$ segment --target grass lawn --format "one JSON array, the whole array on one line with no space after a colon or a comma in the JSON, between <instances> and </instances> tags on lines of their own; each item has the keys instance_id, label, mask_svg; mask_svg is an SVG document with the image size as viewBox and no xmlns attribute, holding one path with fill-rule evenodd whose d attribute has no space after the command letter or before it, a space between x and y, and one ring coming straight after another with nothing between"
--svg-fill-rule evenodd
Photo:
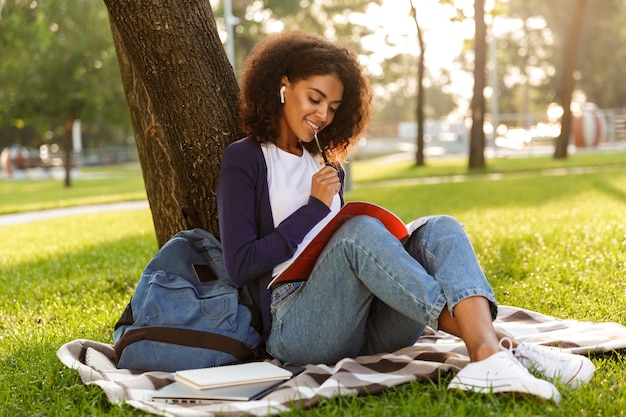
<instances>
[{"instance_id":1,"label":"grass lawn","mask_svg":"<svg viewBox=\"0 0 626 417\"><path fill-rule=\"evenodd\" d=\"M0 181L0 215L10 213L57 208L89 204L96 204L147 199L140 167L132 167L103 167L81 168L81 178L73 178L71 187L64 187L64 181L51 179L28 181Z\"/></svg>"},{"instance_id":2,"label":"grass lawn","mask_svg":"<svg viewBox=\"0 0 626 417\"><path fill-rule=\"evenodd\" d=\"M602 165L602 161L588 162L545 162L514 160L502 166L519 165L495 180L479 175L468 181L401 185L375 183L388 178L404 178L410 170L437 170L438 175L453 175L464 168L431 166L421 169L394 163L385 176L374 175L376 164L357 161L351 167L357 186L346 197L351 200L368 200L388 207L407 221L424 214L447 213L463 221L480 260L501 304L518 306L562 318L626 323L626 167L623 153L605 168L566 175L545 176L542 170ZM140 210L60 218L0 228L0 369L0 415L13 416L146 415L128 406L110 405L100 388L83 385L75 372L62 366L54 353L63 343L80 338L112 343L112 328L132 293L141 271L157 248L149 210ZM592 383L577 390L559 386L563 399L559 406L503 396L464 395L446 392L447 379L425 384L405 384L377 396L326 401L314 409L289 412L288 416L481 416L492 415L531 416L604 416L623 415L626 408L626 363L622 351L592 359L598 368ZM40 198L31 195L31 184L0 182L0 214L37 206L37 199L55 200L44 192ZM143 192L140 185L122 189L123 181L112 187L110 178L99 184L100 190L86 198L101 198L98 193L107 194L106 202ZM13 184L10 204L6 203L5 184ZM80 187L84 195L90 187L88 183ZM65 204L72 204L74 196L68 196Z\"/></svg>"}]
</instances>

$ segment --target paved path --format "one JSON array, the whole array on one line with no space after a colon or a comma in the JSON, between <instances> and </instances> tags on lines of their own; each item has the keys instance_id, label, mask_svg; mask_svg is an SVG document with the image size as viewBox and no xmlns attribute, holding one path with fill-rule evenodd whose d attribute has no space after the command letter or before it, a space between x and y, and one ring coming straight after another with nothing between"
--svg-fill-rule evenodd
<instances>
[{"instance_id":1,"label":"paved path","mask_svg":"<svg viewBox=\"0 0 626 417\"><path fill-rule=\"evenodd\" d=\"M0 226L18 224L52 218L83 214L99 213L108 211L123 210L145 209L150 207L146 199L141 201L135 201L115 203L82 206L43 210L10 214L0 215Z\"/></svg>"},{"instance_id":2,"label":"paved path","mask_svg":"<svg viewBox=\"0 0 626 417\"><path fill-rule=\"evenodd\" d=\"M447 176L440 176L394 179L377 181L365 182L360 183L352 186L356 189L379 187L387 187L391 186L429 184L452 183L464 182L476 180L484 180L497 181L506 178L524 178L539 175L545 177L583 174L604 171L608 171L623 170L626 166L624 163L619 165L592 166L586 167L579 167L559 168L540 170L534 170L515 172L475 174L463 174Z\"/></svg>"}]
</instances>

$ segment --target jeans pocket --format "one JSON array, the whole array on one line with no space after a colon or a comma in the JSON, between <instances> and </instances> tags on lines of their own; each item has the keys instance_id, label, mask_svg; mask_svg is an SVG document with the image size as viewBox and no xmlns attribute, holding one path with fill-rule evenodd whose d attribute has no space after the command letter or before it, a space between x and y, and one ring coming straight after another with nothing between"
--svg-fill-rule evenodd
<instances>
[{"instance_id":1,"label":"jeans pocket","mask_svg":"<svg viewBox=\"0 0 626 417\"><path fill-rule=\"evenodd\" d=\"M305 285L304 281L297 282L287 283L280 286L272 291L270 307L271 311L273 315L278 316L278 312L291 300L295 298L301 291Z\"/></svg>"}]
</instances>

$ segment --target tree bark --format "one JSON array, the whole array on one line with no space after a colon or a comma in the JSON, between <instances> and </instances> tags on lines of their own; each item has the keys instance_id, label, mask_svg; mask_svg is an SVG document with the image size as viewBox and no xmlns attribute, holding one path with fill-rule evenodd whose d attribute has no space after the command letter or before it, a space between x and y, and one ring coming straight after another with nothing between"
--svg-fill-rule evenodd
<instances>
[{"instance_id":1,"label":"tree bark","mask_svg":"<svg viewBox=\"0 0 626 417\"><path fill-rule=\"evenodd\" d=\"M575 85L574 76L574 72L576 68L577 52L580 41L580 35L582 31L582 25L586 7L587 0L577 0L569 32L563 72L563 81L561 93L561 105L563 109L563 114L561 120L561 131L556 141L554 156L555 159L566 159L568 155L568 149L570 138L572 118L571 103L571 99Z\"/></svg>"},{"instance_id":2,"label":"tree bark","mask_svg":"<svg viewBox=\"0 0 626 417\"><path fill-rule=\"evenodd\" d=\"M161 247L173 234L190 226L180 212L184 206L192 207L196 212L201 226L219 236L217 216L216 191L222 153L228 144L241 137L237 119L238 85L233 71L220 40L209 1L195 0L180 2L169 0L136 0L132 1L104 0L108 10L126 96L135 134L138 151L158 243Z\"/></svg>"},{"instance_id":3,"label":"tree bark","mask_svg":"<svg viewBox=\"0 0 626 417\"><path fill-rule=\"evenodd\" d=\"M486 25L484 17L484 0L475 0L474 4L475 14L475 49L474 80L473 95L471 103L472 123L470 134L469 165L469 169L483 169L485 166L484 150L485 146L484 121L485 106L484 91L486 80L485 68L486 64Z\"/></svg>"}]
</instances>

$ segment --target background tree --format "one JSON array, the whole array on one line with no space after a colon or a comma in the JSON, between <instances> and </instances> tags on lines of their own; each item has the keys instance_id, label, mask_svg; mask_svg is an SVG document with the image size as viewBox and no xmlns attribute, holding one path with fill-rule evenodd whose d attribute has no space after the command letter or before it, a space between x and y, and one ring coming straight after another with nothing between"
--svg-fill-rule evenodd
<instances>
[{"instance_id":1,"label":"background tree","mask_svg":"<svg viewBox=\"0 0 626 417\"><path fill-rule=\"evenodd\" d=\"M499 101L500 109L505 113L529 113L535 121L545 118L546 108L551 102L563 102L563 85L571 75L564 68L571 38L570 33L578 3L571 0L555 0L548 2L537 0L510 0L503 6L499 3L504 12L496 18L501 27L506 26L508 30L498 35ZM575 65L574 72L575 81L573 89L576 100L585 100L595 103L603 110L620 109L626 101L626 88L619 74L619 65L612 65L626 58L626 45L622 40L626 32L622 23L626 16L623 0L606 0L585 8L583 22L577 27L580 31ZM570 122L562 124L568 130ZM564 110L569 107L568 103L563 105Z\"/></svg>"},{"instance_id":2,"label":"background tree","mask_svg":"<svg viewBox=\"0 0 626 417\"><path fill-rule=\"evenodd\" d=\"M12 82L0 83L0 125L9 124L17 127L32 126L38 138L45 137L48 142L57 141L67 151L71 150L71 127L75 119L106 120L109 125L126 125L128 121L116 58L109 31L106 25L107 17L106 10L101 3L81 0L60 0L53 2L34 2L18 1L4 3L0 20L0 44L2 48L0 67L3 77ZM66 174L66 185L70 184L70 177ZM42 134L47 131L52 133L46 137ZM35 140L29 145L38 145Z\"/></svg>"},{"instance_id":3,"label":"background tree","mask_svg":"<svg viewBox=\"0 0 626 417\"><path fill-rule=\"evenodd\" d=\"M469 169L481 169L485 167L485 159L484 155L485 141L484 127L485 107L484 90L486 83L485 71L486 61L486 30L484 6L484 0L474 0L474 7L475 35L474 56L474 79L473 94L471 102L471 106L472 122L470 134L469 165Z\"/></svg>"},{"instance_id":4,"label":"background tree","mask_svg":"<svg viewBox=\"0 0 626 417\"><path fill-rule=\"evenodd\" d=\"M623 21L626 17L626 11L623 0L604 0L594 2L592 7L585 7L583 23L580 30L576 66L577 79L575 88L582 91L588 100L605 109L622 107L626 99L626 86L622 81L618 65L610 65L615 62L622 62L626 57L626 45L623 41L626 31ZM547 82L541 89L545 92L545 100L555 100L559 96L563 81L563 64L566 58L567 49L573 17L579 4L571 0L555 0L548 2L537 0L517 0L508 2L507 13L512 18L521 16L521 7L525 4L527 19L534 21L544 20L546 26L540 30L541 35L533 37L530 42L532 48L530 56L534 59L544 60L553 68L546 74ZM530 66L534 71L539 67L531 61ZM543 44L544 52L534 45Z\"/></svg>"},{"instance_id":5,"label":"background tree","mask_svg":"<svg viewBox=\"0 0 626 417\"><path fill-rule=\"evenodd\" d=\"M425 164L424 155L424 108L423 108L425 99L423 82L425 66L424 58L425 50L425 45L421 28L419 24L417 11L412 0L410 0L411 11L411 15L415 23L419 48L418 55L417 85L416 108L417 134L416 139L416 158L415 162L416 166L422 166Z\"/></svg>"},{"instance_id":6,"label":"background tree","mask_svg":"<svg viewBox=\"0 0 626 417\"><path fill-rule=\"evenodd\" d=\"M241 137L236 118L238 86L220 39L209 1L194 0L181 3L174 0L138 0L131 2L105 0L118 53L123 82L134 128L147 193L159 246L166 242L173 234L188 226L181 214L182 207L192 207L198 215L201 226L219 236L217 216L216 191L221 155L228 144Z\"/></svg>"},{"instance_id":7,"label":"background tree","mask_svg":"<svg viewBox=\"0 0 626 417\"><path fill-rule=\"evenodd\" d=\"M619 63L626 62L626 25L622 22L626 21L626 8L623 0L607 0L600 2L593 2L593 7L587 2L589 7L585 7L584 14L584 22L580 28L581 32L579 40L577 67L581 77L576 84L584 93L589 101L594 103L603 109L624 108L626 101L626 85L623 81L623 72ZM578 3L577 7L581 7Z\"/></svg>"},{"instance_id":8,"label":"background tree","mask_svg":"<svg viewBox=\"0 0 626 417\"><path fill-rule=\"evenodd\" d=\"M489 58L496 60L496 75L497 85L492 86L497 93L491 100L498 100L498 107L502 113L510 115L517 114L517 118L508 117L503 121L510 126L527 128L534 118L544 116L549 103L554 100L554 92L550 83L556 71L553 57L556 53L555 34L542 15L537 14L541 8L547 9L545 2L536 6L525 0L517 0L506 3L506 7L498 2L492 12L491 41L495 43L495 48L489 48L495 51L495 56Z\"/></svg>"},{"instance_id":9,"label":"background tree","mask_svg":"<svg viewBox=\"0 0 626 417\"><path fill-rule=\"evenodd\" d=\"M576 68L577 52L587 0L577 0L569 32L565 61L563 67L563 85L561 91L561 105L563 109L563 115L561 121L561 131L559 136L556 141L554 158L562 159L567 157L567 150L569 143L571 128L572 113L571 106L571 99L574 88L574 72Z\"/></svg>"}]
</instances>

